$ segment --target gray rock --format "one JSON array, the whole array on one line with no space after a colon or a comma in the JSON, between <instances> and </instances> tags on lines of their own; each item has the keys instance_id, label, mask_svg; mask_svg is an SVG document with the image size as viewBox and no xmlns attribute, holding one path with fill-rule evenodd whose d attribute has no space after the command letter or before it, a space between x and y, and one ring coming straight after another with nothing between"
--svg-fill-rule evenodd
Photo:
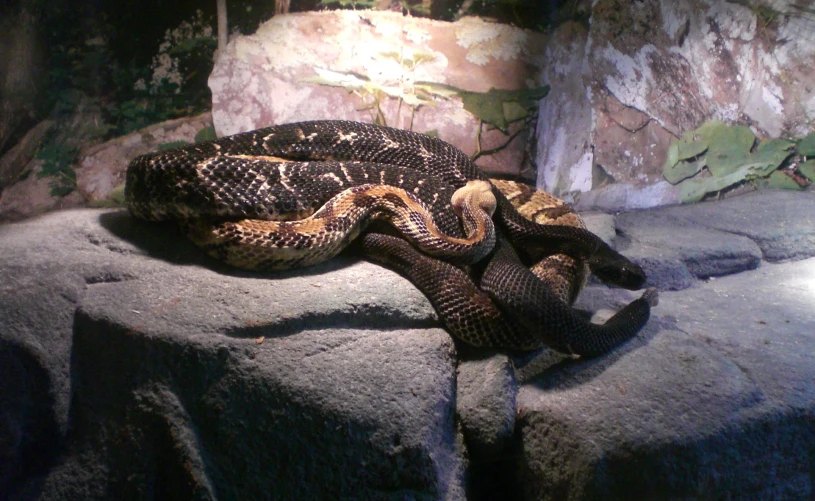
<instances>
[{"instance_id":1,"label":"gray rock","mask_svg":"<svg viewBox=\"0 0 815 501\"><path fill-rule=\"evenodd\" d=\"M126 492L137 497L189 499L313 499L339 496L350 499L463 499L463 444L455 428L455 360L451 337L438 327L430 304L408 282L373 264L345 259L302 272L265 276L235 273L210 262L169 228L137 223L123 213L85 210L57 213L31 222L0 227L0 264L5 276L0 294L0 338L3 385L0 414L0 498L27 499L35 491L39 499L120 499Z\"/></svg>"},{"instance_id":2,"label":"gray rock","mask_svg":"<svg viewBox=\"0 0 815 501\"><path fill-rule=\"evenodd\" d=\"M669 208L618 215L616 231L607 217L599 218L618 248L645 266L663 291L648 326L634 339L599 360L578 360L546 350L522 356L478 355L456 347L439 325L429 302L407 281L386 270L346 255L314 268L266 275L234 271L209 259L170 226L137 222L124 212L66 211L0 229L0 500L120 499L125 493L135 498L210 499L306 499L343 497L347 499L647 499L674 498L806 499L813 495L811 467L815 455L814 324L815 258L761 266L741 273L771 248L773 256L811 256L810 194L768 193L699 206ZM600 323L641 293L590 285L576 305ZM666 291L671 283L689 287L677 292ZM739 228L753 221L759 229Z\"/></svg>"},{"instance_id":3,"label":"gray rock","mask_svg":"<svg viewBox=\"0 0 815 501\"><path fill-rule=\"evenodd\" d=\"M763 259L773 262L788 259L799 259L815 256L815 191L760 190L735 197L716 202L711 202L666 208L661 210L664 214L685 220L705 228L715 229L734 234L748 237L759 246L763 254Z\"/></svg>"},{"instance_id":4,"label":"gray rock","mask_svg":"<svg viewBox=\"0 0 815 501\"><path fill-rule=\"evenodd\" d=\"M598 211L589 211L587 212L581 212L580 216L589 231L594 233L610 246L615 247L616 231L616 225L614 216Z\"/></svg>"},{"instance_id":5,"label":"gray rock","mask_svg":"<svg viewBox=\"0 0 815 501\"><path fill-rule=\"evenodd\" d=\"M772 262L788 259L799 259L815 256L815 197L812 192L761 190L720 201L689 205L666 207L618 214L615 219L617 229L624 237L617 239L617 249L645 268L648 275L648 285L665 290L680 290L691 286L695 280L738 273L758 267L763 259Z\"/></svg>"},{"instance_id":6,"label":"gray rock","mask_svg":"<svg viewBox=\"0 0 815 501\"><path fill-rule=\"evenodd\" d=\"M479 461L488 462L497 460L509 444L514 432L515 424L516 403L515 398L517 391L514 368L509 358L501 353L495 355L461 361L458 368L457 387L457 403L456 407L472 458Z\"/></svg>"},{"instance_id":7,"label":"gray rock","mask_svg":"<svg viewBox=\"0 0 815 501\"><path fill-rule=\"evenodd\" d=\"M629 240L622 253L644 267L648 276L648 285L657 287L663 290L679 290L691 286L694 280L736 273L758 267L761 260L761 251L756 243L746 237L723 231L715 231L667 213L668 208L619 214L616 218L617 227Z\"/></svg>"},{"instance_id":8,"label":"gray rock","mask_svg":"<svg viewBox=\"0 0 815 501\"><path fill-rule=\"evenodd\" d=\"M682 292L662 292L654 317L638 338L603 358L587 361L560 361L526 376L518 396L518 484L524 499L711 499L723 496L741 499L807 499L812 496L811 464L815 453L815 391L815 367L810 356L815 350L815 316L812 299L815 295L815 259L777 265L767 264L756 270L713 280Z\"/></svg>"}]
</instances>

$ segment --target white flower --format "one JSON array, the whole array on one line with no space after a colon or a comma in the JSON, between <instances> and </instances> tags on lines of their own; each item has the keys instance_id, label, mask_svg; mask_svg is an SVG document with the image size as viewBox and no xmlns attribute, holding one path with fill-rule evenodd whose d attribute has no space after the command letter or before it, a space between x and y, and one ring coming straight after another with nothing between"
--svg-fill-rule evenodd
<instances>
[{"instance_id":1,"label":"white flower","mask_svg":"<svg viewBox=\"0 0 815 501\"><path fill-rule=\"evenodd\" d=\"M163 84L173 84L177 86L174 93L179 93L184 80L179 68L179 62L178 57L169 55L172 49L188 40L196 38L213 38L213 28L204 18L203 11L197 10L195 15L191 21L183 21L174 30L165 30L164 39L159 46L158 53L154 57L151 65L152 73L149 88L150 93L157 93ZM142 81L142 87L146 84ZM136 86L141 85L137 81Z\"/></svg>"}]
</instances>

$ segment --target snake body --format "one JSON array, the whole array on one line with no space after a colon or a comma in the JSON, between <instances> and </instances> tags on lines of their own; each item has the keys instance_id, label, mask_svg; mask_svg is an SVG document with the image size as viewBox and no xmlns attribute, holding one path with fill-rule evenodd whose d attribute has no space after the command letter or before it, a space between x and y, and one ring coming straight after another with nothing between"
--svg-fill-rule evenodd
<instances>
[{"instance_id":1,"label":"snake body","mask_svg":"<svg viewBox=\"0 0 815 501\"><path fill-rule=\"evenodd\" d=\"M600 354L635 335L648 320L651 305L656 304L656 291L649 290L602 325L591 324L571 310L571 304L585 281L589 269L603 280L628 288L640 288L645 278L641 268L619 255L584 227L568 206L551 201L537 203L537 214L548 224L540 224L519 212L501 191L458 148L422 134L357 122L321 121L279 125L180 149L137 157L127 169L126 198L132 214L149 220L178 219L187 223L193 238L217 257L247 268L300 266L331 256L355 237L370 220L386 219L423 251L421 252L400 237L369 232L361 238L362 248L376 260L389 264L412 280L429 298L452 334L473 345L526 350L547 345L559 350L589 356ZM295 257L283 264L256 255L258 248L272 248ZM334 232L340 237L330 246L314 237L320 232ZM490 228L491 201L484 201L485 186L495 202L495 231ZM317 258L297 258L306 246L317 249ZM479 261L469 272L437 257L459 264ZM495 249L486 259L481 259L494 243ZM224 249L236 249L233 257ZM455 194L458 208L451 206Z\"/></svg>"},{"instance_id":2,"label":"snake body","mask_svg":"<svg viewBox=\"0 0 815 501\"><path fill-rule=\"evenodd\" d=\"M225 262L242 268L275 270L307 266L327 260L340 252L373 220L386 220L415 245L429 255L464 264L479 261L492 250L495 240L494 227L490 218L496 204L488 182L472 181L454 193L454 200L459 201L466 234L465 239L445 234L434 222L426 205L412 193L396 187L371 184L353 186L337 194L311 216L295 221L272 221L253 219L223 222L215 225L200 220L190 226L188 234L194 242Z\"/></svg>"}]
</instances>

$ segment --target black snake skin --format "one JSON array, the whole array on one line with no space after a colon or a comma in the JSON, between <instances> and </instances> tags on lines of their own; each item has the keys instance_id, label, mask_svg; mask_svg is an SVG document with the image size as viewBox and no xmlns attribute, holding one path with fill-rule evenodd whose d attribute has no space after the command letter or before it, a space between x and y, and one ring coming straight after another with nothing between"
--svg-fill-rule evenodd
<instances>
[{"instance_id":1,"label":"black snake skin","mask_svg":"<svg viewBox=\"0 0 815 501\"><path fill-rule=\"evenodd\" d=\"M127 196L131 212L146 219L216 217L226 214L226 198L247 209L240 217L263 219L287 210L300 215L309 213L335 195L348 182L376 182L415 188L429 204L439 227L452 234L461 230L449 206L450 195L471 180L489 180L462 151L443 141L422 134L368 124L342 121L318 121L281 125L240 134L170 152L163 152L138 158L128 167ZM641 268L613 250L592 233L577 227L536 224L520 215L499 190L493 189L498 204L494 219L501 235L480 276L474 277L449 264L421 254L400 238L378 234L364 235L361 245L374 259L390 265L411 279L429 298L450 332L473 345L526 350L547 345L557 350L587 356L597 356L635 335L644 326L657 299L655 290L649 290L602 325L591 324L575 313L568 304L552 293L527 267L543 257L561 253L588 261L593 273L604 281L631 289L640 288L646 279ZM204 162L218 188L217 203L196 177L190 166ZM288 198L292 190L281 189L268 196L280 175L284 168L286 183L297 183L298 197ZM278 157L296 161L282 166L256 157ZM254 158L253 169L246 168L247 161L236 157ZM185 202L168 209L167 200Z\"/></svg>"}]
</instances>

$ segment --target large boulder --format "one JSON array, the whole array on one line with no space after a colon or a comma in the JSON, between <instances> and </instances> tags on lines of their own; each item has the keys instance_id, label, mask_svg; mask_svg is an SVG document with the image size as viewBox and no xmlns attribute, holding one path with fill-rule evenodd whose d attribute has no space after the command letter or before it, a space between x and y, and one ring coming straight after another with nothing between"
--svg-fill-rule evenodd
<instances>
[{"instance_id":1,"label":"large boulder","mask_svg":"<svg viewBox=\"0 0 815 501\"><path fill-rule=\"evenodd\" d=\"M455 426L455 358L451 337L436 326L435 314L426 299L407 282L378 266L343 258L309 270L266 277L234 272L210 262L168 227L139 224L124 212L66 211L0 229L0 267L4 275L0 298L0 388L0 496L4 499L122 499L127 497L173 499L314 499L332 497L376 499L463 499L464 447Z\"/></svg>"},{"instance_id":2,"label":"large boulder","mask_svg":"<svg viewBox=\"0 0 815 501\"><path fill-rule=\"evenodd\" d=\"M481 123L478 116L465 109L464 98L459 91L486 93L492 88L509 91L544 85L537 76L542 65L545 36L541 34L475 18L464 18L454 24L407 16L394 12L338 10L277 16L260 26L255 34L235 37L218 57L209 81L213 99L213 119L218 135L228 135L281 123L320 119L340 119L382 123L419 132L432 132L469 154L497 150L479 159L479 164L491 172L518 173L524 157L526 137L522 132L523 119L510 125L507 134ZM499 96L479 97L470 95L471 107L481 106L483 115L516 117L520 106L517 102L504 102Z\"/></svg>"},{"instance_id":3,"label":"large boulder","mask_svg":"<svg viewBox=\"0 0 815 501\"><path fill-rule=\"evenodd\" d=\"M724 201L619 214L616 229L594 227L645 267L662 296L645 331L612 353L594 360L576 360L545 350L520 356L467 350L442 330L428 301L402 277L348 254L317 267L272 274L237 272L209 259L170 226L138 222L124 211L71 210L0 228L0 498L12 500L120 499L125 497L173 499L496 499L668 499L676 498L807 499L813 495L815 380L815 313L815 225L812 194L764 191ZM577 303L602 321L636 294L591 284ZM679 286L667 269L682 269L689 282ZM596 214L592 225L612 223L614 218ZM798 209L794 224L783 207Z\"/></svg>"}]
</instances>

